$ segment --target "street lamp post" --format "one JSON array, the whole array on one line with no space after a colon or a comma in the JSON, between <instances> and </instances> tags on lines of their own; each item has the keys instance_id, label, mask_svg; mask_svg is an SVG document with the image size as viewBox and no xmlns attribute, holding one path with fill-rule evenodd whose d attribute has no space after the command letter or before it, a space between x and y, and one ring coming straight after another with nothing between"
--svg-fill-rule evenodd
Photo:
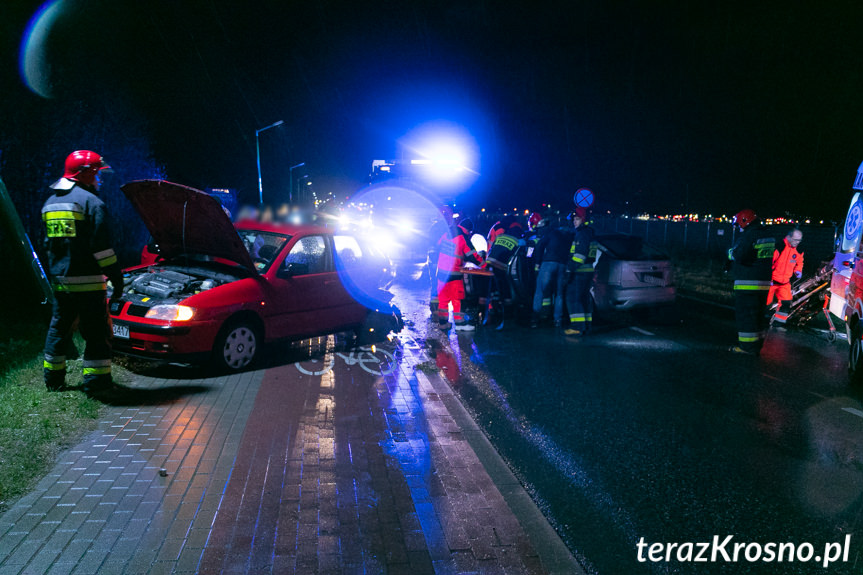
<instances>
[{"instance_id":1,"label":"street lamp post","mask_svg":"<svg viewBox=\"0 0 863 575\"><path fill-rule=\"evenodd\" d=\"M293 182L292 171L297 168L304 166L306 162L303 162L289 168L289 203L293 206Z\"/></svg>"},{"instance_id":2,"label":"street lamp post","mask_svg":"<svg viewBox=\"0 0 863 575\"><path fill-rule=\"evenodd\" d=\"M260 133L270 128L283 124L283 120L280 120L270 125L255 131L256 141L257 168L258 172L259 196L259 202L262 206L263 202L262 181L260 156L259 137L258 137Z\"/></svg>"}]
</instances>

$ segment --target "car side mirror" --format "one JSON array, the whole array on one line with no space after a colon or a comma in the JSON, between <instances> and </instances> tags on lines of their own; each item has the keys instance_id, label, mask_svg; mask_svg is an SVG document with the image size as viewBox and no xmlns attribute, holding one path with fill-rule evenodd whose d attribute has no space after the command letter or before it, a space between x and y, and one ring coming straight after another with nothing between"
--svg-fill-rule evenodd
<instances>
[{"instance_id":1,"label":"car side mirror","mask_svg":"<svg viewBox=\"0 0 863 575\"><path fill-rule=\"evenodd\" d=\"M277 274L277 277L282 278L287 278L299 275L305 275L309 273L309 265L305 263L289 263L286 267L282 267Z\"/></svg>"}]
</instances>

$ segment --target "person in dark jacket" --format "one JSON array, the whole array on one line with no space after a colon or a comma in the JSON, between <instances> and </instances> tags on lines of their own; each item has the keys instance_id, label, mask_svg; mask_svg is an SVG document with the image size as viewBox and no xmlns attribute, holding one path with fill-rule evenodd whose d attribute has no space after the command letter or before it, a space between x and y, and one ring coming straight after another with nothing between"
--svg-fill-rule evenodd
<instances>
[{"instance_id":1,"label":"person in dark jacket","mask_svg":"<svg viewBox=\"0 0 863 575\"><path fill-rule=\"evenodd\" d=\"M533 314L530 327L537 327L541 317L547 317L553 303L553 318L555 327L560 327L562 323L566 285L566 268L570 255L570 248L573 238L572 234L567 230L551 226L548 219L541 219L536 227L539 238L533 253L533 257L537 274L536 287L533 302Z\"/></svg>"},{"instance_id":2,"label":"person in dark jacket","mask_svg":"<svg viewBox=\"0 0 863 575\"><path fill-rule=\"evenodd\" d=\"M743 209L734 216L733 223L742 233L728 253L728 258L732 263L732 270L734 278L735 314L738 333L738 343L728 349L733 353L758 356L763 346L766 332L766 295L771 286L772 264L776 241L768 229L759 223L756 212L750 209Z\"/></svg>"},{"instance_id":3,"label":"person in dark jacket","mask_svg":"<svg viewBox=\"0 0 863 575\"><path fill-rule=\"evenodd\" d=\"M44 382L50 391L64 388L67 368L65 350L70 350L75 321L86 344L83 359L83 379L85 388L93 390L111 385L112 337L106 299L106 275L112 284L112 299L118 299L123 293L123 275L109 238L106 207L103 201L96 195L101 185L100 171L109 168L100 154L82 149L72 153L66 159L63 177L49 186L55 191L43 205L42 214L46 236L44 246L47 255L48 273L55 295L55 299L44 351Z\"/></svg>"}]
</instances>

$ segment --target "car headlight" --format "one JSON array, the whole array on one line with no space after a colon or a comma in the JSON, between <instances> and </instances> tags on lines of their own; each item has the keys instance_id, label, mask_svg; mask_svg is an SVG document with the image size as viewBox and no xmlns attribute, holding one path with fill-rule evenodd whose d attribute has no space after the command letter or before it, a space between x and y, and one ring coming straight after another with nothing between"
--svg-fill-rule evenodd
<instances>
[{"instance_id":1,"label":"car headlight","mask_svg":"<svg viewBox=\"0 0 863 575\"><path fill-rule=\"evenodd\" d=\"M173 321L189 321L194 315L195 309L187 306L179 305L156 305L149 309L145 315L146 318Z\"/></svg>"}]
</instances>

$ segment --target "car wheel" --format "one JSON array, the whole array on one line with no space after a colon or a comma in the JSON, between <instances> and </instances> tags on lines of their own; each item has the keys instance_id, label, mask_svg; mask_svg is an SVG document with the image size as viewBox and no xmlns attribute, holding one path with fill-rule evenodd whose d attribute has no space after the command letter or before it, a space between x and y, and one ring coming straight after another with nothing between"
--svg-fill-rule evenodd
<instances>
[{"instance_id":1,"label":"car wheel","mask_svg":"<svg viewBox=\"0 0 863 575\"><path fill-rule=\"evenodd\" d=\"M223 329L214 346L213 355L218 367L225 371L235 372L248 367L254 363L259 355L259 348L262 342L259 330L250 323L245 321L239 321L228 325Z\"/></svg>"},{"instance_id":2,"label":"car wheel","mask_svg":"<svg viewBox=\"0 0 863 575\"><path fill-rule=\"evenodd\" d=\"M863 384L863 322L858 321L854 326L851 332L848 370L849 368L849 378L852 384Z\"/></svg>"}]
</instances>

